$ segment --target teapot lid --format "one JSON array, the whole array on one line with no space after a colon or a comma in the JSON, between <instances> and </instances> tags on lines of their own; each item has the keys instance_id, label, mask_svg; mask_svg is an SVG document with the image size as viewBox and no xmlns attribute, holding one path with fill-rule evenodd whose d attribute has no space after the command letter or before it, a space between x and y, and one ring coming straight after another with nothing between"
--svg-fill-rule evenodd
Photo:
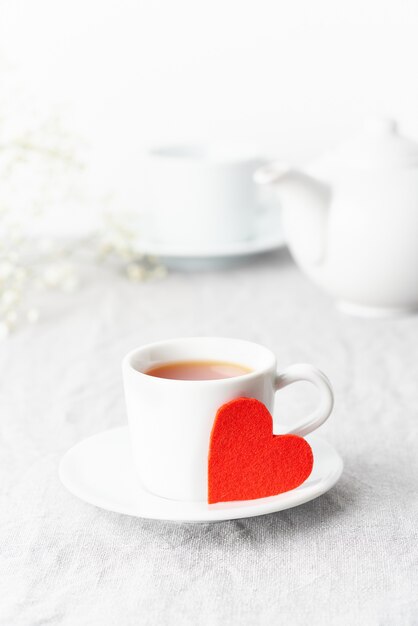
<instances>
[{"instance_id":1,"label":"teapot lid","mask_svg":"<svg viewBox=\"0 0 418 626\"><path fill-rule=\"evenodd\" d=\"M418 166L418 144L400 135L395 120L384 118L373 118L366 121L363 132L354 139L343 144L337 151L335 155L339 163L357 169L385 169L399 169Z\"/></svg>"}]
</instances>

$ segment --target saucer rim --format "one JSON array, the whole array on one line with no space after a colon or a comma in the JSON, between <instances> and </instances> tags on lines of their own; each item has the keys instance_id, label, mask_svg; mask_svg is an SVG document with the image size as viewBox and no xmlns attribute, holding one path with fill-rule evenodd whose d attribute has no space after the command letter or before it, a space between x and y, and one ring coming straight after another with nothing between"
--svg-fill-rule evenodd
<instances>
[{"instance_id":1,"label":"saucer rim","mask_svg":"<svg viewBox=\"0 0 418 626\"><path fill-rule=\"evenodd\" d=\"M159 256L163 258L186 259L214 259L242 257L265 253L287 246L281 219L281 211L279 207L272 207L259 212L256 219L259 224L263 222L271 223L275 222L278 227L278 233L272 236L269 232L256 233L252 238L241 241L230 242L219 245L203 247L195 246L191 247L184 244L166 243L145 236L144 238L138 237L135 242L135 247L140 254ZM269 230L265 226L265 231Z\"/></svg>"},{"instance_id":2,"label":"saucer rim","mask_svg":"<svg viewBox=\"0 0 418 626\"><path fill-rule=\"evenodd\" d=\"M322 480L319 487L314 484L302 495L298 491L302 486L287 492L274 496L252 500L209 505L205 502L197 503L168 500L170 506L174 504L181 508L182 504L189 506L193 504L209 507L201 511L196 515L188 516L147 514L147 512L135 513L131 510L126 510L125 506L113 506L104 498L87 496L79 486L76 480L72 480L66 471L66 465L77 451L77 449L102 436L117 432L121 434L128 431L128 426L119 426L102 431L83 439L71 447L61 458L58 471L60 480L64 487L74 496L86 503L107 511L142 519L183 523L211 523L259 516L293 508L313 500L327 492L337 483L342 474L344 466L342 458L332 445L316 435L307 437L313 447L318 445L327 447L333 454L335 467L328 477ZM167 499L148 492L138 480L139 491L161 503L167 502ZM299 497L295 498L296 493Z\"/></svg>"}]
</instances>

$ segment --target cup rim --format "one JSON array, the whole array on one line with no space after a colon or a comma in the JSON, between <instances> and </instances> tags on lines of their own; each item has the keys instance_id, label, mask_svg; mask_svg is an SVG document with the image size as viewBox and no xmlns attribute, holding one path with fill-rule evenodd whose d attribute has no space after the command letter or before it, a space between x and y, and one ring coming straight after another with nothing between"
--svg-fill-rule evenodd
<instances>
[{"instance_id":1,"label":"cup rim","mask_svg":"<svg viewBox=\"0 0 418 626\"><path fill-rule=\"evenodd\" d=\"M136 347L126 354L122 361L122 367L124 371L129 371L152 384L163 384L189 385L196 386L201 385L206 386L210 385L229 384L233 381L249 381L269 371L276 368L276 356L270 349L258 343L237 338L226 337L198 336L181 337L153 342ZM228 378L224 378L203 380L188 380L161 378L149 375L136 369L132 364L132 360L139 352L151 349L158 349L159 347L168 346L181 342L193 342L196 341L206 341L231 342L250 347L264 353L266 360L266 364L255 369L248 373Z\"/></svg>"}]
</instances>

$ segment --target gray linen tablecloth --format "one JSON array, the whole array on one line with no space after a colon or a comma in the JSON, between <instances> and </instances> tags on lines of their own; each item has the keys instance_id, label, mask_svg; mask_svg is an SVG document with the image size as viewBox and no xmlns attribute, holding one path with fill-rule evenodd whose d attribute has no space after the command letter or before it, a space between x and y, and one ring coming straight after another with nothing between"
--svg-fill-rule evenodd
<instances>
[{"instance_id":1,"label":"gray linen tablecloth","mask_svg":"<svg viewBox=\"0 0 418 626\"><path fill-rule=\"evenodd\" d=\"M162 281L135 285L102 268L86 267L84 284L74 295L45 295L43 316L36 326L22 330L0 346L1 422L1 529L0 624L10 626L62 624L66 626L149 625L312 624L418 625L417 568L418 386L418 317L372 321L347 317L335 310L329 299L306 280L283 251L241 268L197 274L172 273ZM56 472L61 455L80 439L126 422L119 361L127 350L146 342L182 335L218 335L244 338L265 344L277 353L281 367L296 362L311 362L327 372L335 388L336 404L333 417L320 431L341 453L346 464L342 479L329 493L298 508L257 518L208 525L178 524L137 519L101 510L76 499L62 488ZM303 383L280 393L279 406L286 417L303 413L313 402Z\"/></svg>"}]
</instances>

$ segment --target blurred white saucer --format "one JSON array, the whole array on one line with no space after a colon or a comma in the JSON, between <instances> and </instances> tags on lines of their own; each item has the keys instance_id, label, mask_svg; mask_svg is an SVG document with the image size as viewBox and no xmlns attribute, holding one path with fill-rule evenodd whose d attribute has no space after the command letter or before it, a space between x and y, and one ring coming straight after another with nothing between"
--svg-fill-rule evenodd
<instances>
[{"instance_id":1,"label":"blurred white saucer","mask_svg":"<svg viewBox=\"0 0 418 626\"><path fill-rule=\"evenodd\" d=\"M252 238L244 241L234 242L212 245L206 245L186 246L182 244L160 242L147 237L145 228L144 236L137 239L136 246L139 254L145 254L159 257L166 266L190 270L223 267L241 262L249 257L269 252L285 246L285 240L281 220L280 211L275 206L259 212L257 217L255 234Z\"/></svg>"}]
</instances>

